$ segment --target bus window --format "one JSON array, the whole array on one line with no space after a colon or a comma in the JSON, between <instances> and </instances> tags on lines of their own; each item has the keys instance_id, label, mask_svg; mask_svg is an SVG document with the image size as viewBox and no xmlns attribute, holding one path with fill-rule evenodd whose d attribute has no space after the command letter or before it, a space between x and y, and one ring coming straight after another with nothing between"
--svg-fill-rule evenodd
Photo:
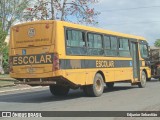
<instances>
[{"instance_id":1,"label":"bus window","mask_svg":"<svg viewBox=\"0 0 160 120\"><path fill-rule=\"evenodd\" d=\"M101 35L89 33L88 36L88 54L91 55L103 55L104 53L102 45L102 36Z\"/></svg>"},{"instance_id":2,"label":"bus window","mask_svg":"<svg viewBox=\"0 0 160 120\"><path fill-rule=\"evenodd\" d=\"M142 58L148 58L148 49L147 45L141 44L140 45L140 49Z\"/></svg>"},{"instance_id":3,"label":"bus window","mask_svg":"<svg viewBox=\"0 0 160 120\"><path fill-rule=\"evenodd\" d=\"M90 48L94 48L94 35L92 34L88 34L88 47Z\"/></svg>"},{"instance_id":4,"label":"bus window","mask_svg":"<svg viewBox=\"0 0 160 120\"><path fill-rule=\"evenodd\" d=\"M112 37L110 37L111 41L111 54L109 55L113 56L117 56L118 54L118 49L117 51L118 46L118 42L117 37L110 36Z\"/></svg>"},{"instance_id":5,"label":"bus window","mask_svg":"<svg viewBox=\"0 0 160 120\"><path fill-rule=\"evenodd\" d=\"M122 38L120 38L119 41L119 55L122 56L126 57L130 57L129 44L129 43L128 39Z\"/></svg>"},{"instance_id":6,"label":"bus window","mask_svg":"<svg viewBox=\"0 0 160 120\"><path fill-rule=\"evenodd\" d=\"M71 54L76 55L86 55L87 51L85 45L86 47L85 40L85 33L81 31L75 30L67 30L66 33L67 48L67 54L69 55L73 55Z\"/></svg>"},{"instance_id":7,"label":"bus window","mask_svg":"<svg viewBox=\"0 0 160 120\"><path fill-rule=\"evenodd\" d=\"M104 36L104 45L105 49L110 49L111 47L111 42L109 36Z\"/></svg>"},{"instance_id":8,"label":"bus window","mask_svg":"<svg viewBox=\"0 0 160 120\"><path fill-rule=\"evenodd\" d=\"M109 36L104 36L104 44L105 54L108 56L113 56L112 53L113 55L112 51L113 52L111 49L111 41Z\"/></svg>"}]
</instances>

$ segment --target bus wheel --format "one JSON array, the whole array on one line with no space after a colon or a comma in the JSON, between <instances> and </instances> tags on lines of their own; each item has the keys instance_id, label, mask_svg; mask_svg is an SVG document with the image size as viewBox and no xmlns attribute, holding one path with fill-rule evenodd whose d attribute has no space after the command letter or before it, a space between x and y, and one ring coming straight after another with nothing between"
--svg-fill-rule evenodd
<instances>
[{"instance_id":1,"label":"bus wheel","mask_svg":"<svg viewBox=\"0 0 160 120\"><path fill-rule=\"evenodd\" d=\"M68 86L54 85L50 85L50 92L55 96L64 96L68 94L70 88Z\"/></svg>"},{"instance_id":2,"label":"bus wheel","mask_svg":"<svg viewBox=\"0 0 160 120\"><path fill-rule=\"evenodd\" d=\"M85 94L87 94L89 96L98 97L102 95L103 94L104 86L104 81L102 76L100 75L102 74L97 73L94 78L93 85L85 86L84 89Z\"/></svg>"},{"instance_id":3,"label":"bus wheel","mask_svg":"<svg viewBox=\"0 0 160 120\"><path fill-rule=\"evenodd\" d=\"M139 88L144 88L146 85L146 78L147 80L145 72L143 70L142 73L140 81L138 84Z\"/></svg>"},{"instance_id":4,"label":"bus wheel","mask_svg":"<svg viewBox=\"0 0 160 120\"><path fill-rule=\"evenodd\" d=\"M112 89L114 86L114 82L110 82L106 83L107 88Z\"/></svg>"}]
</instances>

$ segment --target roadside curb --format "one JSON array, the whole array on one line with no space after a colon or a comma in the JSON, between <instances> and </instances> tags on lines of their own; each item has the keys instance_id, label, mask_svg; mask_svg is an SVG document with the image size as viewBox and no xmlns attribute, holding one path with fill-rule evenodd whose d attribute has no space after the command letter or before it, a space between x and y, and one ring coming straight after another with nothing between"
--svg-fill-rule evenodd
<instances>
[{"instance_id":1,"label":"roadside curb","mask_svg":"<svg viewBox=\"0 0 160 120\"><path fill-rule=\"evenodd\" d=\"M8 85L0 86L0 88L7 87L17 86L14 84L12 85Z\"/></svg>"},{"instance_id":2,"label":"roadside curb","mask_svg":"<svg viewBox=\"0 0 160 120\"><path fill-rule=\"evenodd\" d=\"M0 88L7 87L17 86L13 83L16 81L16 80L12 78L6 78L0 77Z\"/></svg>"},{"instance_id":3,"label":"roadside curb","mask_svg":"<svg viewBox=\"0 0 160 120\"><path fill-rule=\"evenodd\" d=\"M13 89L9 90L4 90L0 91L0 95L2 93L12 92L17 91L21 90L19 91L26 90L36 89L43 88L47 88L47 86L43 87L41 86L38 86L34 87L30 87L18 88Z\"/></svg>"},{"instance_id":4,"label":"roadside curb","mask_svg":"<svg viewBox=\"0 0 160 120\"><path fill-rule=\"evenodd\" d=\"M0 77L0 82L1 80L4 81L16 81L16 79L10 78L6 78Z\"/></svg>"}]
</instances>

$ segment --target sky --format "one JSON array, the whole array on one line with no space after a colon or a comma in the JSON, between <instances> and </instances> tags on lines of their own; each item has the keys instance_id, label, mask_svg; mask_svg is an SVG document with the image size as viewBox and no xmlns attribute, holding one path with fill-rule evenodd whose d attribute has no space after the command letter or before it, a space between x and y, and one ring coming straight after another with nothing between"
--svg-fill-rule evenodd
<instances>
[{"instance_id":1,"label":"sky","mask_svg":"<svg viewBox=\"0 0 160 120\"><path fill-rule=\"evenodd\" d=\"M160 39L160 12L159 14L160 8L160 0L98 0L100 1L99 3L94 5L95 10L96 10L102 13L98 16L98 20L99 24L95 27L97 27L118 32L119 32L136 35L146 38L150 46L153 46L156 39Z\"/></svg>"},{"instance_id":2,"label":"sky","mask_svg":"<svg viewBox=\"0 0 160 120\"><path fill-rule=\"evenodd\" d=\"M97 27L105 29L114 31L119 32L141 36L146 38L150 46L153 46L156 39L160 39L160 12L159 14L160 8L160 0L100 0L100 2L99 3L95 5L95 9L101 13L98 18L98 21L99 23Z\"/></svg>"}]
</instances>

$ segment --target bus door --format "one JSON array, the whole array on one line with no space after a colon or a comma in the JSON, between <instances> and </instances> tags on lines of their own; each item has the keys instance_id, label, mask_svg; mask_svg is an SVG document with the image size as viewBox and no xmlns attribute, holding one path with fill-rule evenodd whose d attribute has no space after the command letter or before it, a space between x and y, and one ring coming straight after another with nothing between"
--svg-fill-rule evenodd
<instances>
[{"instance_id":1,"label":"bus door","mask_svg":"<svg viewBox=\"0 0 160 120\"><path fill-rule=\"evenodd\" d=\"M138 42L131 41L130 43L130 47L132 59L132 63L131 63L133 67L133 75L134 81L138 81L140 77L140 70L139 63L140 65L139 60L138 46Z\"/></svg>"}]
</instances>

